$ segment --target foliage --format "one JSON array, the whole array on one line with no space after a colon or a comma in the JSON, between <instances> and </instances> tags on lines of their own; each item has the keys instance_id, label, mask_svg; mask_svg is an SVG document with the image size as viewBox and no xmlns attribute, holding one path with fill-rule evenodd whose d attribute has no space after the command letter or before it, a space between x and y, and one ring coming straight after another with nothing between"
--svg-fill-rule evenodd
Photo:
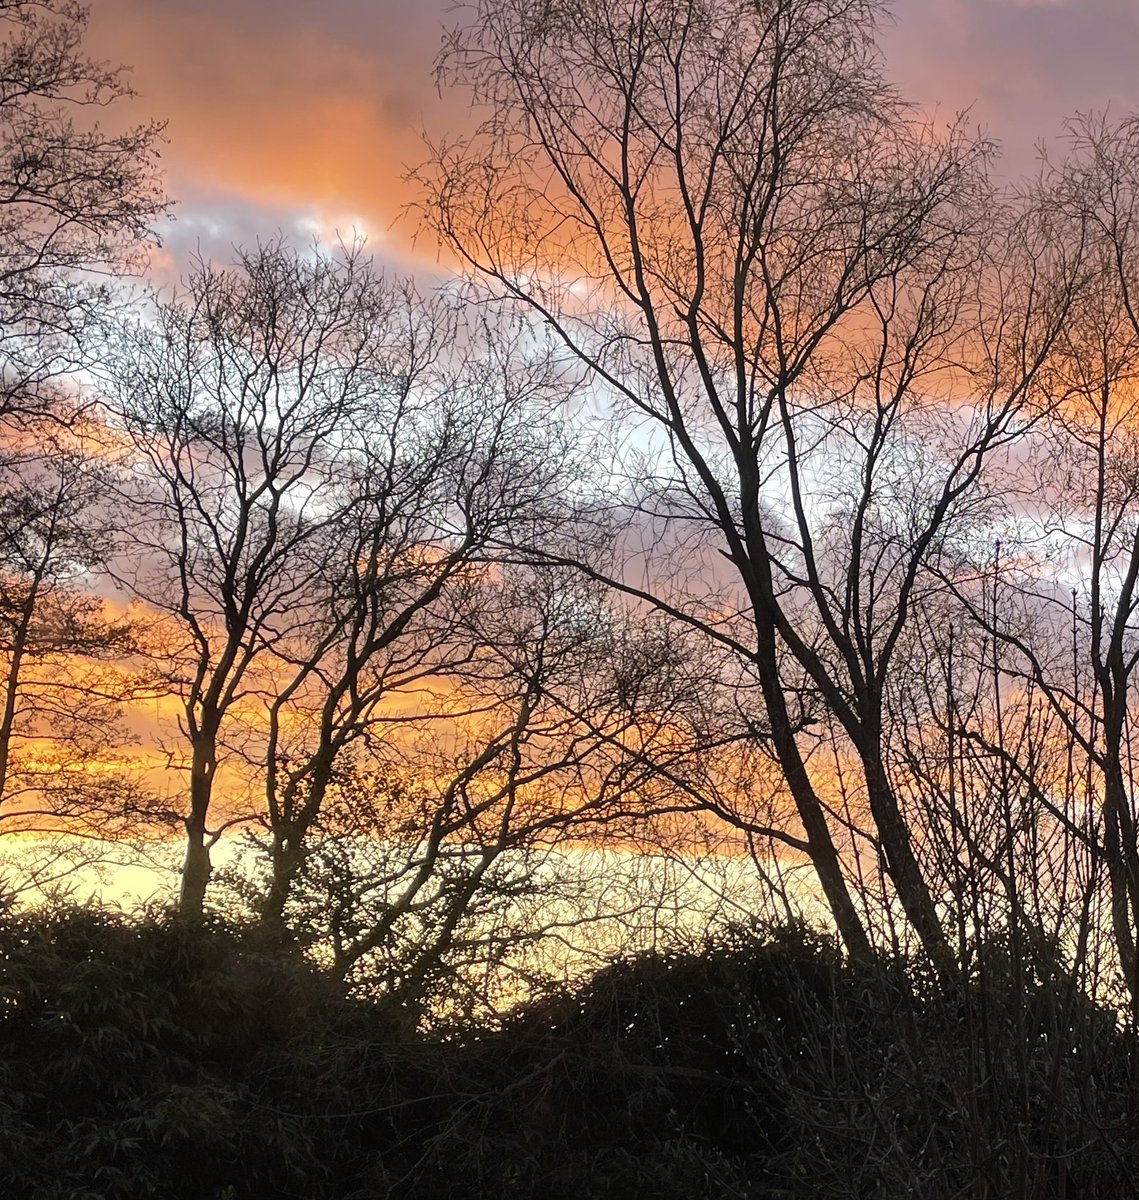
<instances>
[{"instance_id":1,"label":"foliage","mask_svg":"<svg viewBox=\"0 0 1139 1200\"><path fill-rule=\"evenodd\" d=\"M312 1129L308 1119L323 1106L327 1116L338 1109L336 1060L353 1014L330 985L286 950L222 925L196 929L169 919L131 923L107 913L77 909L44 916L7 915L0 930L0 1002L2 1169L6 1192L30 1197L259 1196L278 1194L299 1184L302 1194L321 1195L337 1165L331 1121Z\"/></svg>"},{"instance_id":2,"label":"foliage","mask_svg":"<svg viewBox=\"0 0 1139 1200\"><path fill-rule=\"evenodd\" d=\"M799 927L739 932L698 954L649 955L613 964L574 990L519 1010L500 1030L469 1027L440 1040L411 1033L386 1015L382 1003L357 1001L303 961L294 948L249 929L160 918L132 921L102 911L74 910L3 916L0 926L0 1187L25 1197L473 1197L797 1197L1120 1196L1138 1175L1131 1120L1133 1044L1109 1014L1079 997L1045 945L1036 948L1015 988L1007 940L976 947L974 977L962 991L946 992L916 963L897 960L853 967L824 936Z\"/></svg>"}]
</instances>

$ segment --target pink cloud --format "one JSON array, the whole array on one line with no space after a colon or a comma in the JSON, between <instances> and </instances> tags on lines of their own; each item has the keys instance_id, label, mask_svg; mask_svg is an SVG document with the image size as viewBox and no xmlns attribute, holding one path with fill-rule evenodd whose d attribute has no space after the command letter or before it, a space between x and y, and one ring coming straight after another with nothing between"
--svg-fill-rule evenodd
<instances>
[{"instance_id":1,"label":"pink cloud","mask_svg":"<svg viewBox=\"0 0 1139 1200\"><path fill-rule=\"evenodd\" d=\"M437 97L431 69L445 23L455 18L446 0L329 0L320 7L301 0L102 0L93 11L92 46L103 57L134 63L140 114L168 116L171 142L167 156L172 191L192 199L194 213L241 208L244 224L256 225L258 212L277 225L306 220L324 226L354 215L385 236L387 248L409 254L410 226L391 226L412 194L402 179L405 168L423 158L419 128L445 133L470 121L464 96ZM1004 143L1010 174L1032 168L1034 143L1057 132L1065 114L1110 103L1120 112L1139 105L1139 79L1133 69L1139 47L1139 25L1132 0L1081 0L1080 5L1048 0L904 0L884 41L890 68L907 95L927 110L936 105L948 112L970 107L976 120Z\"/></svg>"}]
</instances>

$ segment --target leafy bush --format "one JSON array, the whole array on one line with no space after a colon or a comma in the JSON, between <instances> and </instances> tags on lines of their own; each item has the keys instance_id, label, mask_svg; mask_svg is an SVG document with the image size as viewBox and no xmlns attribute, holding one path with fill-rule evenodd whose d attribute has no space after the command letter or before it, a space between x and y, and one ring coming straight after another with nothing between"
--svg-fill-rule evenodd
<instances>
[{"instance_id":1,"label":"leafy bush","mask_svg":"<svg viewBox=\"0 0 1139 1200\"><path fill-rule=\"evenodd\" d=\"M9 1194L31 1197L166 1197L323 1195L334 1189L339 1147L327 1128L312 1123L323 1106L335 1111L351 1076L339 1077L337 1058L352 1033L353 1006L290 949L222 925L194 926L172 920L136 923L106 913L75 910L45 915L6 915L0 923L0 1173Z\"/></svg>"},{"instance_id":2,"label":"leafy bush","mask_svg":"<svg viewBox=\"0 0 1139 1200\"><path fill-rule=\"evenodd\" d=\"M912 962L888 961L856 969L827 940L802 929L737 934L695 954L650 955L610 965L581 987L521 1009L499 1030L471 1028L447 1040L410 1032L379 1004L355 999L305 961L295 947L248 928L139 920L75 909L0 916L0 1194L47 1200L94 1198L376 1200L653 1197L782 1198L1027 1196L1110 1198L1130 1193L1138 1174L1132 1040L1065 975L1053 950L996 940L970 951L971 974L963 985L940 989Z\"/></svg>"}]
</instances>

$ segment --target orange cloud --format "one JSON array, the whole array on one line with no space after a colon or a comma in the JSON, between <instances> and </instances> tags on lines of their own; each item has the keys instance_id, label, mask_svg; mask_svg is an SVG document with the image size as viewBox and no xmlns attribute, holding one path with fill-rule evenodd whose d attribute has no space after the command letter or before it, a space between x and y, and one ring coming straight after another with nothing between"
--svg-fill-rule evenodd
<instances>
[{"instance_id":1,"label":"orange cloud","mask_svg":"<svg viewBox=\"0 0 1139 1200\"><path fill-rule=\"evenodd\" d=\"M199 237L213 212L228 214L215 235L224 244L286 225L304 233L302 218L324 233L362 224L381 252L411 259L411 221L391 227L415 192L401 179L406 167L422 160L421 126L437 135L462 129L472 120L466 97L456 92L439 98L431 75L444 26L458 19L447 0L281 0L100 0L93 10L90 45L99 57L134 64L138 114L168 117L171 143L167 155L171 189L182 201L184 228ZM1012 174L1032 167L1034 143L1056 132L1065 114L1111 102L1120 110L1139 105L1132 55L1139 29L1132 0L1081 0L1081 4L1015 0L905 0L883 40L890 70L913 101L951 111L973 105L977 119L1005 144ZM419 255L434 258L433 246L420 246Z\"/></svg>"},{"instance_id":2,"label":"orange cloud","mask_svg":"<svg viewBox=\"0 0 1139 1200\"><path fill-rule=\"evenodd\" d=\"M451 127L431 80L432 61L444 19L443 9L413 17L404 4L343 4L344 14L331 5L324 23L314 23L310 5L290 13L288 4L179 5L168 0L102 0L91 18L90 45L101 58L133 64L132 80L140 95L132 106L139 119L154 115L169 121L166 160L172 193L183 201L181 216L199 219L214 204L223 209L237 200L264 210L279 223L282 214L302 214L325 235L336 227L349 236L353 226L381 239L411 197L401 175L425 156L419 134L424 125Z\"/></svg>"}]
</instances>

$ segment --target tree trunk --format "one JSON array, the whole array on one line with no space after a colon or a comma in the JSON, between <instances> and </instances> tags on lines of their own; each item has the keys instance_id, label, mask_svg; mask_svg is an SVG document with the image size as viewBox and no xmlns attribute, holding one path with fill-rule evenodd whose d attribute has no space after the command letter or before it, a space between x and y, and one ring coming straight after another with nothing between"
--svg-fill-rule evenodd
<instances>
[{"instance_id":1,"label":"tree trunk","mask_svg":"<svg viewBox=\"0 0 1139 1200\"><path fill-rule=\"evenodd\" d=\"M1136 943L1136 906L1139 899L1139 860L1136 852L1134 823L1129 809L1122 767L1118 754L1109 746L1104 767L1104 841L1111 895L1112 926L1121 968L1131 1003L1133 1015L1139 1019L1139 950Z\"/></svg>"},{"instance_id":2,"label":"tree trunk","mask_svg":"<svg viewBox=\"0 0 1139 1200\"><path fill-rule=\"evenodd\" d=\"M320 813L332 778L337 751L335 741L326 725L322 730L321 743L312 755L307 773L293 777L277 795L275 773L271 773L268 782L268 808L273 820L273 837L270 851L271 877L269 888L261 906L260 915L263 922L269 925L282 925L285 908L293 883L305 860L309 832ZM307 777L307 788L301 785Z\"/></svg>"},{"instance_id":3,"label":"tree trunk","mask_svg":"<svg viewBox=\"0 0 1139 1200\"><path fill-rule=\"evenodd\" d=\"M759 672L774 748L805 833L811 860L841 939L852 959L862 962L870 961L873 952L869 940L849 891L824 811L811 783L796 740L776 664L773 638L764 637L760 632Z\"/></svg>"},{"instance_id":4,"label":"tree trunk","mask_svg":"<svg viewBox=\"0 0 1139 1200\"><path fill-rule=\"evenodd\" d=\"M3 708L0 714L0 807L5 802L7 795L12 736L14 730L18 696L24 659L38 589L38 585L32 588L26 600L14 638L5 683Z\"/></svg>"},{"instance_id":5,"label":"tree trunk","mask_svg":"<svg viewBox=\"0 0 1139 1200\"><path fill-rule=\"evenodd\" d=\"M284 911L294 880L304 861L303 841L295 835L275 834L270 852L271 864L271 877L268 889L260 909L260 919L265 925L278 926L283 924Z\"/></svg>"},{"instance_id":6,"label":"tree trunk","mask_svg":"<svg viewBox=\"0 0 1139 1200\"><path fill-rule=\"evenodd\" d=\"M179 915L194 920L203 916L206 891L212 871L206 821L212 796L212 788L216 770L216 734L211 731L200 731L193 747L190 787L190 812L185 822L187 841L178 906Z\"/></svg>"},{"instance_id":7,"label":"tree trunk","mask_svg":"<svg viewBox=\"0 0 1139 1200\"><path fill-rule=\"evenodd\" d=\"M880 740L872 729L860 751L866 781L869 806L886 859L886 866L903 912L938 974L945 983L957 977L957 961L943 927L930 891L914 854L909 832L882 762Z\"/></svg>"}]
</instances>

